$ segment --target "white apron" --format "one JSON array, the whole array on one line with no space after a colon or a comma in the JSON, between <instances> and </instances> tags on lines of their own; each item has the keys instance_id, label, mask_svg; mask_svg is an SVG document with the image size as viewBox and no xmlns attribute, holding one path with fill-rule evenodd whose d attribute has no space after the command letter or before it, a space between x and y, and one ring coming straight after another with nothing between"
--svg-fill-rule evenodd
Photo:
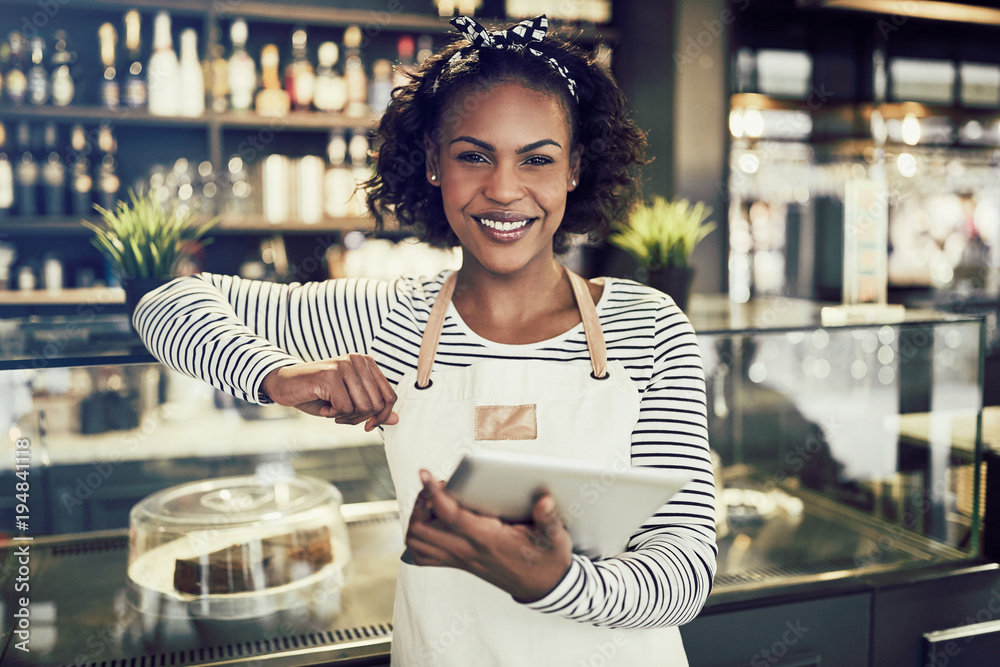
<instances>
[{"instance_id":1,"label":"white apron","mask_svg":"<svg viewBox=\"0 0 1000 667\"><path fill-rule=\"evenodd\" d=\"M430 373L443 322L450 305L456 274L450 274L433 306L422 341L417 370L404 375L396 389L399 425L383 427L386 452L397 495L404 538L415 499L422 488L417 471L425 467L439 479L448 479L464 453L478 448L541 454L603 463L610 469L617 460L630 464L631 434L639 415L639 392L621 364L606 361L606 349L596 309L584 279L568 271L584 325L592 364L540 361L486 360L465 368ZM602 665L684 667L688 664L677 627L633 630L599 627L526 608L502 590L462 570L402 564L397 582L392 650L393 667L533 667L597 667Z\"/></svg>"}]
</instances>

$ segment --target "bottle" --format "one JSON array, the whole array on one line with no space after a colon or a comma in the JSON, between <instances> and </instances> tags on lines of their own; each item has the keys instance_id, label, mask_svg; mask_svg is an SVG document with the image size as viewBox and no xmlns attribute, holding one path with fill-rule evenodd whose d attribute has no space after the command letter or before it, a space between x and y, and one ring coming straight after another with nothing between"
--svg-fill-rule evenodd
<instances>
[{"instance_id":1,"label":"bottle","mask_svg":"<svg viewBox=\"0 0 1000 667\"><path fill-rule=\"evenodd\" d=\"M373 66L373 80L370 87L369 98L370 113L374 116L381 116L385 111L392 97L393 83L393 70L392 63L385 59L378 59Z\"/></svg>"},{"instance_id":2,"label":"bottle","mask_svg":"<svg viewBox=\"0 0 1000 667\"><path fill-rule=\"evenodd\" d=\"M332 218L343 218L349 214L349 202L353 196L354 180L350 169L346 164L348 145L342 133L333 131L327 149L329 164L324 185L324 207L326 215Z\"/></svg>"},{"instance_id":3,"label":"bottle","mask_svg":"<svg viewBox=\"0 0 1000 667\"><path fill-rule=\"evenodd\" d=\"M188 28L182 32L180 41L181 45L181 58L179 66L179 76L181 95L179 101L178 110L181 116L196 117L204 115L205 109L205 86L203 73L197 50L197 34L194 29Z\"/></svg>"},{"instance_id":4,"label":"bottle","mask_svg":"<svg viewBox=\"0 0 1000 667\"><path fill-rule=\"evenodd\" d=\"M366 193L361 184L372 176L368 155L369 144L365 135L360 133L353 136L349 144L349 153L351 157L352 194L348 206L348 215L359 217L365 215L367 209L365 201Z\"/></svg>"},{"instance_id":5,"label":"bottle","mask_svg":"<svg viewBox=\"0 0 1000 667\"><path fill-rule=\"evenodd\" d=\"M343 111L346 104L347 96L346 82L344 78L336 68L339 55L339 48L335 42L323 42L318 49L318 57L319 65L317 70L313 103L321 111L338 113Z\"/></svg>"},{"instance_id":6,"label":"bottle","mask_svg":"<svg viewBox=\"0 0 1000 667\"><path fill-rule=\"evenodd\" d=\"M124 15L126 48L128 52L129 68L125 79L124 96L126 105L130 108L137 109L145 108L147 104L147 88L146 75L141 59L141 14L136 10L130 10Z\"/></svg>"},{"instance_id":7,"label":"bottle","mask_svg":"<svg viewBox=\"0 0 1000 667\"><path fill-rule=\"evenodd\" d=\"M72 215L77 216L89 216L93 214L92 205L92 196L93 180L90 174L90 164L87 158L89 147L85 131L82 125L75 125L71 131L71 144L74 154L72 181L70 182Z\"/></svg>"},{"instance_id":8,"label":"bottle","mask_svg":"<svg viewBox=\"0 0 1000 667\"><path fill-rule=\"evenodd\" d=\"M170 13L161 10L154 19L154 50L148 65L147 72L148 110L152 115L167 116L177 115L181 93L178 83L179 79L179 62L172 44Z\"/></svg>"},{"instance_id":9,"label":"bottle","mask_svg":"<svg viewBox=\"0 0 1000 667\"><path fill-rule=\"evenodd\" d=\"M228 64L228 77L230 100L230 104L233 110L244 111L251 109L257 86L257 77L255 63L245 49L248 33L248 28L244 19L236 19L230 27L230 36L233 46L233 51Z\"/></svg>"},{"instance_id":10,"label":"bottle","mask_svg":"<svg viewBox=\"0 0 1000 667\"><path fill-rule=\"evenodd\" d=\"M120 91L115 63L115 57L117 38L117 33L112 23L103 23L98 32L100 47L100 57L104 67L101 88L101 97L103 105L109 109L117 109L120 102Z\"/></svg>"},{"instance_id":11,"label":"bottle","mask_svg":"<svg viewBox=\"0 0 1000 667\"><path fill-rule=\"evenodd\" d=\"M24 103L27 90L27 77L24 71L25 38L18 31L13 31L9 35L11 67L6 76L6 96L14 106L19 106Z\"/></svg>"},{"instance_id":12,"label":"bottle","mask_svg":"<svg viewBox=\"0 0 1000 667\"><path fill-rule=\"evenodd\" d=\"M98 171L97 180L98 202L104 209L113 210L117 202L120 185L120 181L116 173L116 160L114 156L116 149L116 143L109 125L101 125L98 136L98 148L103 154Z\"/></svg>"},{"instance_id":13,"label":"bottle","mask_svg":"<svg viewBox=\"0 0 1000 667\"><path fill-rule=\"evenodd\" d=\"M18 127L17 135L18 141L18 148L21 152L20 160L15 167L14 176L16 187L15 198L17 203L18 215L23 216L33 216L38 215L37 198L37 191L39 176L39 168L31 149L31 127L25 122L21 122Z\"/></svg>"},{"instance_id":14,"label":"bottle","mask_svg":"<svg viewBox=\"0 0 1000 667\"><path fill-rule=\"evenodd\" d=\"M307 55L307 34L305 28L298 28L293 31L292 38L292 61L285 69L285 89L289 94L291 103L296 111L307 111L311 109L314 94L315 74Z\"/></svg>"},{"instance_id":15,"label":"bottle","mask_svg":"<svg viewBox=\"0 0 1000 667\"><path fill-rule=\"evenodd\" d=\"M59 29L52 34L55 41L53 54L51 58L51 65L52 69L50 84L53 105L62 107L67 106L72 102L76 91L76 87L70 66L75 60L76 54L69 50L66 32Z\"/></svg>"},{"instance_id":16,"label":"bottle","mask_svg":"<svg viewBox=\"0 0 1000 667\"><path fill-rule=\"evenodd\" d=\"M256 109L259 114L270 116L279 116L287 114L290 108L290 98L288 92L282 89L279 73L279 54L278 47L273 44L268 44L263 47L261 55L261 76L263 89L257 92L256 99Z\"/></svg>"},{"instance_id":17,"label":"bottle","mask_svg":"<svg viewBox=\"0 0 1000 667\"><path fill-rule=\"evenodd\" d=\"M414 68L415 43L413 37L409 35L402 35L397 42L397 64L394 68L392 86L394 88L407 85L410 81L409 74L413 74Z\"/></svg>"},{"instance_id":18,"label":"bottle","mask_svg":"<svg viewBox=\"0 0 1000 667\"><path fill-rule=\"evenodd\" d=\"M41 169L41 176L44 193L44 215L64 215L66 211L65 205L66 193L66 169L61 159L58 147L58 137L55 123L50 123L45 127L44 136L44 144L47 155L47 159Z\"/></svg>"},{"instance_id":19,"label":"bottle","mask_svg":"<svg viewBox=\"0 0 1000 667\"><path fill-rule=\"evenodd\" d=\"M7 217L13 213L14 205L14 175L13 168L7 154L7 136L5 124L0 123L0 218Z\"/></svg>"},{"instance_id":20,"label":"bottle","mask_svg":"<svg viewBox=\"0 0 1000 667\"><path fill-rule=\"evenodd\" d=\"M434 48L433 41L433 37L430 35L423 35L418 38L416 59L417 67L423 64L433 53Z\"/></svg>"},{"instance_id":21,"label":"bottle","mask_svg":"<svg viewBox=\"0 0 1000 667\"><path fill-rule=\"evenodd\" d=\"M47 103L50 96L49 77L44 65L45 40L41 35L36 35L30 40L32 66L29 70L27 76L27 94L29 102L37 107Z\"/></svg>"},{"instance_id":22,"label":"bottle","mask_svg":"<svg viewBox=\"0 0 1000 667\"><path fill-rule=\"evenodd\" d=\"M347 85L348 98L346 112L349 117L359 118L368 115L367 97L367 77L360 51L362 36L360 28L355 24L346 29L344 36L345 51L346 55L344 73Z\"/></svg>"},{"instance_id":23,"label":"bottle","mask_svg":"<svg viewBox=\"0 0 1000 667\"><path fill-rule=\"evenodd\" d=\"M54 292L60 291L63 287L63 268L62 264L54 253L46 253L43 257L43 267L42 271L43 275L44 286L47 291Z\"/></svg>"},{"instance_id":24,"label":"bottle","mask_svg":"<svg viewBox=\"0 0 1000 667\"><path fill-rule=\"evenodd\" d=\"M211 107L214 112L219 113L226 111L228 107L229 83L228 78L228 63L224 56L224 49L222 45L216 43L212 48L211 56L206 63L205 71L206 79L206 93L211 101Z\"/></svg>"}]
</instances>

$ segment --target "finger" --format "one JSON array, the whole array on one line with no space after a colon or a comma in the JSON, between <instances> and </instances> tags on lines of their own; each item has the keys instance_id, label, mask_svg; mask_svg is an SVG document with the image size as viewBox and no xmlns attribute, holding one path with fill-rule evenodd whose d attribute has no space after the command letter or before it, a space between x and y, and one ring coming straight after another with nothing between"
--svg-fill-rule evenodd
<instances>
[{"instance_id":1,"label":"finger","mask_svg":"<svg viewBox=\"0 0 1000 667\"><path fill-rule=\"evenodd\" d=\"M407 541L419 544L430 545L448 554L450 560L458 562L467 562L474 556L476 549L463 536L452 532L446 525L437 520L429 522L417 522L410 525L407 532Z\"/></svg>"},{"instance_id":2,"label":"finger","mask_svg":"<svg viewBox=\"0 0 1000 667\"><path fill-rule=\"evenodd\" d=\"M430 501L433 505L436 516L452 530L463 532L468 528L463 518L467 511L445 490L444 485L437 482L428 470L420 469L420 477L424 485L424 489L430 493Z\"/></svg>"},{"instance_id":3,"label":"finger","mask_svg":"<svg viewBox=\"0 0 1000 667\"><path fill-rule=\"evenodd\" d=\"M351 354L349 358L365 392L371 407L371 412L377 415L384 411L386 404L374 375L381 373L373 359L359 354Z\"/></svg>"},{"instance_id":4,"label":"finger","mask_svg":"<svg viewBox=\"0 0 1000 667\"><path fill-rule=\"evenodd\" d=\"M374 412L371 400L358 373L358 370L353 363L349 362L341 364L343 370L342 379L353 408L352 413L344 416L354 417L357 416L369 416Z\"/></svg>"},{"instance_id":5,"label":"finger","mask_svg":"<svg viewBox=\"0 0 1000 667\"><path fill-rule=\"evenodd\" d=\"M540 497L533 507L533 516L537 530L543 534L550 542L555 543L564 539L568 539L568 533L551 495L547 493Z\"/></svg>"},{"instance_id":6,"label":"finger","mask_svg":"<svg viewBox=\"0 0 1000 667\"><path fill-rule=\"evenodd\" d=\"M418 493L414 506L410 519L409 524L411 526L416 522L429 522L433 517L430 492L425 489Z\"/></svg>"},{"instance_id":7,"label":"finger","mask_svg":"<svg viewBox=\"0 0 1000 667\"><path fill-rule=\"evenodd\" d=\"M397 399L396 393L375 362L370 356L365 358L372 384L372 389L378 396L377 404L381 404L382 408L365 426L366 430L371 430L382 424L392 425L398 423L398 415L392 409Z\"/></svg>"}]
</instances>

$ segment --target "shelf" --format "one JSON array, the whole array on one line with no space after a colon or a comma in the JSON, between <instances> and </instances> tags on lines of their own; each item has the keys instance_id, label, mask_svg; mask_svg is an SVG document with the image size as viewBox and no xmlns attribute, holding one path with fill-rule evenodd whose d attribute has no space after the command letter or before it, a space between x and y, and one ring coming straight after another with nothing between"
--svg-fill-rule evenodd
<instances>
[{"instance_id":1,"label":"shelf","mask_svg":"<svg viewBox=\"0 0 1000 667\"><path fill-rule=\"evenodd\" d=\"M99 218L84 218L72 216L30 216L26 217L16 216L0 217L0 235L11 232L34 233L57 232L73 232L81 234L91 234L89 230L80 223L83 218L96 223Z\"/></svg>"},{"instance_id":2,"label":"shelf","mask_svg":"<svg viewBox=\"0 0 1000 667\"><path fill-rule=\"evenodd\" d=\"M115 110L92 106L26 106L17 107L9 106L0 106L0 121L10 120L38 121L43 119L57 122L107 125L139 125L168 127L185 126L205 128L216 125L223 129L232 128L269 128L275 130L289 129L322 131L337 128L371 128L377 120L372 117L352 118L344 115L310 111L292 112L284 116L265 116L251 111L237 112L209 113L199 117L161 116L154 115L144 110L121 108Z\"/></svg>"},{"instance_id":3,"label":"shelf","mask_svg":"<svg viewBox=\"0 0 1000 667\"><path fill-rule=\"evenodd\" d=\"M287 233L320 233L334 231L349 231L358 230L367 231L373 229L373 220L369 217L325 218L320 222L311 224L298 221L291 221L283 223L271 223L260 216L247 216L237 219L223 219L217 226L210 230L209 235L218 232L225 233L266 232L278 234Z\"/></svg>"},{"instance_id":4,"label":"shelf","mask_svg":"<svg viewBox=\"0 0 1000 667\"><path fill-rule=\"evenodd\" d=\"M993 120L1000 119L1000 109L988 107L977 108L948 105L939 105L909 101L901 102L887 102L879 104L869 101L853 103L834 103L818 104L815 100L803 99L777 98L757 93L736 93L731 96L731 109L744 109L804 111L814 114L859 113L867 121L876 108L882 113L884 119L901 119L910 113L918 118L931 117L944 117L961 120Z\"/></svg>"},{"instance_id":5,"label":"shelf","mask_svg":"<svg viewBox=\"0 0 1000 667\"><path fill-rule=\"evenodd\" d=\"M195 15L204 14L208 11L212 4L211 0L73 0L71 7L76 10L112 10L125 12L131 9L147 10L151 12L163 9L179 15ZM3 0L4 5L30 7L38 10L41 6L37 0ZM62 0L58 3L60 9L67 4Z\"/></svg>"},{"instance_id":6,"label":"shelf","mask_svg":"<svg viewBox=\"0 0 1000 667\"><path fill-rule=\"evenodd\" d=\"M89 288L67 288L56 291L40 290L20 290L0 291L0 305L65 305L88 304L125 304L125 291L120 288L96 287Z\"/></svg>"},{"instance_id":7,"label":"shelf","mask_svg":"<svg viewBox=\"0 0 1000 667\"><path fill-rule=\"evenodd\" d=\"M349 231L358 230L367 231L373 229L373 220L366 216L338 218L326 218L314 225L296 221L274 224L267 221L261 216L246 216L235 219L224 219L216 226L210 230L209 235L217 233L228 234L265 232L272 233L320 233L332 231ZM81 218L70 216L42 216L22 217L13 216L0 219L0 234L15 232L25 233L70 232L88 235L92 232L81 224ZM100 218L86 218L91 222L98 223ZM395 228L387 222L386 229Z\"/></svg>"},{"instance_id":8,"label":"shelf","mask_svg":"<svg viewBox=\"0 0 1000 667\"><path fill-rule=\"evenodd\" d=\"M115 110L97 106L36 106L25 105L21 106L0 106L0 120L9 119L31 121L45 120L104 125L127 124L135 125L172 126L183 125L197 127L207 127L207 117L156 116L144 110L122 107Z\"/></svg>"}]
</instances>

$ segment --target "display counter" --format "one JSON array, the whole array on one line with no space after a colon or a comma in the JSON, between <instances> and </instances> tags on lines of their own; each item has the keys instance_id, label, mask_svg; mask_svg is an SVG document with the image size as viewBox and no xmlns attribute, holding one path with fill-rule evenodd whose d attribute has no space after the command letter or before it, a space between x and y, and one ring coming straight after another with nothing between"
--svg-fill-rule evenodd
<instances>
[{"instance_id":1,"label":"display counter","mask_svg":"<svg viewBox=\"0 0 1000 667\"><path fill-rule=\"evenodd\" d=\"M13 440L26 437L32 444L32 532L37 549L31 577L40 600L53 604L48 659L24 664L122 665L144 656L187 664L325 664L335 660L385 660L390 639L393 567L402 547L391 482L381 448L373 435L281 408L249 405L161 366L144 351L123 316L104 315L81 322L36 318L20 323L0 323L0 391L11 398L0 412L0 428L11 441L0 482L13 488ZM1000 590L998 567L983 556L982 411L983 322L976 318L916 309L861 321L825 317L821 305L783 298L735 305L724 298L694 297L689 313L701 346L707 383L710 439L716 459L719 557L714 589L701 616L682 630L692 665L768 664L781 665L915 665L938 649L923 634L961 627L983 640L976 611L989 608L991 589ZM306 474L334 483L344 494L348 519L356 562L384 562L377 569L361 570L345 595L345 612L329 626L229 627L224 638L190 628L143 632L138 644L116 602L124 575L127 509L160 488L203 478L261 470ZM907 626L886 621L937 588L942 602ZM112 632L100 657L84 645L103 631ZM7 524L14 526L15 504L10 493L0 501ZM102 572L68 585L66 573L97 568ZM12 604L11 578L5 578L5 599ZM12 654L8 619L5 665ZM9 568L13 542L4 551Z\"/></svg>"}]
</instances>

